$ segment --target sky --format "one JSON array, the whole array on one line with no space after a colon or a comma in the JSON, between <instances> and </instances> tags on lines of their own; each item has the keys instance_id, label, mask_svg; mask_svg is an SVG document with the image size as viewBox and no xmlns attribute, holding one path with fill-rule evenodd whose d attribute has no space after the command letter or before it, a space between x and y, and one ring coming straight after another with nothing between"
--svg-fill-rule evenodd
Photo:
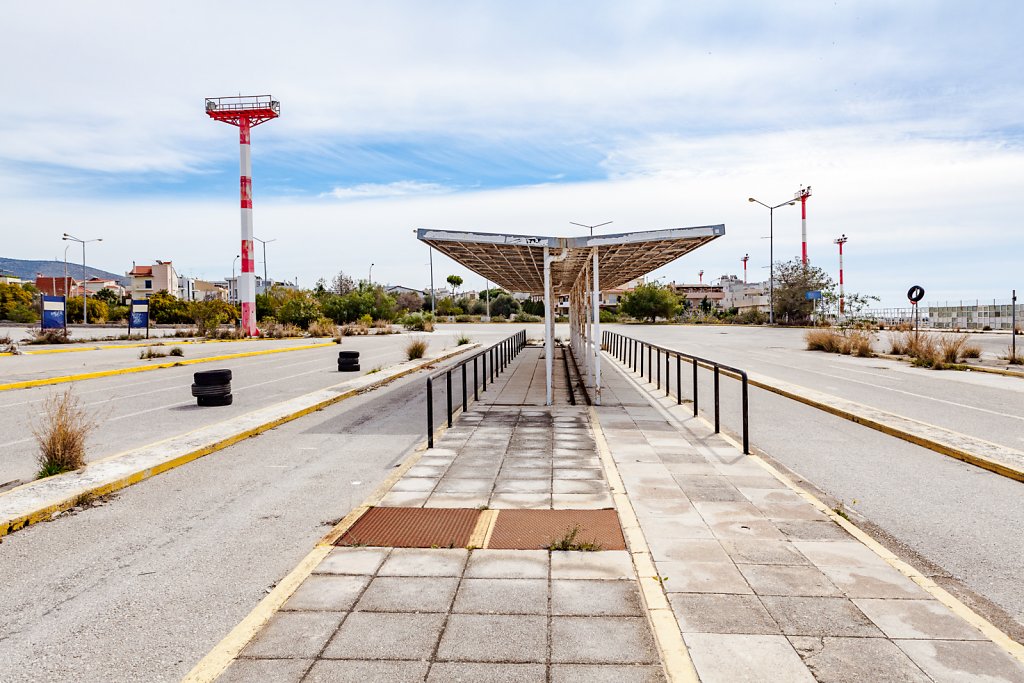
<instances>
[{"instance_id":1,"label":"sky","mask_svg":"<svg viewBox=\"0 0 1024 683\"><path fill-rule=\"evenodd\" d=\"M905 290L921 284L929 301L1008 299L1011 288L1023 289L1024 69L1024 2L837 1L513 2L57 2L5 4L0 33L0 84L0 256L29 259L64 258L63 232L104 241L89 247L89 265L120 273L156 259L172 260L180 274L216 280L229 276L239 243L237 131L204 114L203 97L269 93L281 102L281 117L252 130L255 236L265 239L268 274L307 286L342 271L378 282L425 288L429 284L428 248L414 238L415 227L570 236L586 233L570 223L614 222L597 233L725 223L726 236L652 274L682 283L742 274L741 258L749 253L749 280L765 279L769 258L769 212L747 198L779 205L810 184L807 223L810 261L838 278L837 238L843 233L847 290L879 296L883 306L906 306ZM800 255L800 205L775 210L772 241L777 262ZM466 290L484 286L482 278L436 254L435 281L462 274Z\"/></svg>"}]
</instances>

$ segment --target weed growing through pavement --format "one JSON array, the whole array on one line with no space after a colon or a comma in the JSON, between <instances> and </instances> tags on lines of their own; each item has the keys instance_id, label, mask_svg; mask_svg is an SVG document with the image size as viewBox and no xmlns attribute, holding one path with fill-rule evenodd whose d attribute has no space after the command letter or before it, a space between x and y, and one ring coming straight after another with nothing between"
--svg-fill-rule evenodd
<instances>
[{"instance_id":1,"label":"weed growing through pavement","mask_svg":"<svg viewBox=\"0 0 1024 683\"><path fill-rule=\"evenodd\" d=\"M37 478L43 478L78 469L85 465L85 443L89 434L96 428L97 424L81 405L78 397L70 386L62 393L52 395L44 400L37 418L33 421L32 431L40 450L37 459L39 467Z\"/></svg>"},{"instance_id":2,"label":"weed growing through pavement","mask_svg":"<svg viewBox=\"0 0 1024 683\"><path fill-rule=\"evenodd\" d=\"M577 540L580 530L579 524L566 531L560 539L552 541L548 546L548 550L555 551L598 551L602 550L601 544L595 541L581 541Z\"/></svg>"},{"instance_id":3,"label":"weed growing through pavement","mask_svg":"<svg viewBox=\"0 0 1024 683\"><path fill-rule=\"evenodd\" d=\"M150 348L146 348L140 351L139 358L146 360L156 358L162 358L167 356L168 354L162 351L156 349Z\"/></svg>"},{"instance_id":4,"label":"weed growing through pavement","mask_svg":"<svg viewBox=\"0 0 1024 683\"><path fill-rule=\"evenodd\" d=\"M414 360L422 358L425 354L428 346L426 341L420 339L416 339L409 342L406 347L405 350L408 360Z\"/></svg>"},{"instance_id":5,"label":"weed growing through pavement","mask_svg":"<svg viewBox=\"0 0 1024 683\"><path fill-rule=\"evenodd\" d=\"M382 365L379 365L368 371L367 372L366 374L373 374L378 373L382 371L383 367Z\"/></svg>"},{"instance_id":6,"label":"weed growing through pavement","mask_svg":"<svg viewBox=\"0 0 1024 683\"><path fill-rule=\"evenodd\" d=\"M472 343L472 339L468 335L463 333L459 335L456 339L456 346L466 345Z\"/></svg>"},{"instance_id":7,"label":"weed growing through pavement","mask_svg":"<svg viewBox=\"0 0 1024 683\"><path fill-rule=\"evenodd\" d=\"M175 357L184 357L184 350L180 347L174 347L169 351L169 355Z\"/></svg>"}]
</instances>

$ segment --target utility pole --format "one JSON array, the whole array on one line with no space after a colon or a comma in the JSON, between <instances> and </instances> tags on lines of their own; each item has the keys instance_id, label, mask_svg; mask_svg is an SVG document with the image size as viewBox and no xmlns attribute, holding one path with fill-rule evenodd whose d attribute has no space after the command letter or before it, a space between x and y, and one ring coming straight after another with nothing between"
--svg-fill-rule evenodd
<instances>
[{"instance_id":1,"label":"utility pole","mask_svg":"<svg viewBox=\"0 0 1024 683\"><path fill-rule=\"evenodd\" d=\"M371 286L372 286L372 270L375 264L371 263L369 267L368 281Z\"/></svg>"},{"instance_id":2,"label":"utility pole","mask_svg":"<svg viewBox=\"0 0 1024 683\"><path fill-rule=\"evenodd\" d=\"M811 186L803 187L795 193L795 198L800 200L801 204L802 247L802 263L805 268L808 264L807 234L806 215L806 201L811 195Z\"/></svg>"},{"instance_id":3,"label":"utility pole","mask_svg":"<svg viewBox=\"0 0 1024 683\"><path fill-rule=\"evenodd\" d=\"M744 284L747 284L747 264L749 260L749 254L746 254L741 260L743 264L743 268L744 276L743 278Z\"/></svg>"},{"instance_id":4,"label":"utility pole","mask_svg":"<svg viewBox=\"0 0 1024 683\"><path fill-rule=\"evenodd\" d=\"M839 283L840 289L839 312L841 318L845 313L844 284L843 257L843 246L848 240L847 236L844 234L833 242L839 246Z\"/></svg>"}]
</instances>

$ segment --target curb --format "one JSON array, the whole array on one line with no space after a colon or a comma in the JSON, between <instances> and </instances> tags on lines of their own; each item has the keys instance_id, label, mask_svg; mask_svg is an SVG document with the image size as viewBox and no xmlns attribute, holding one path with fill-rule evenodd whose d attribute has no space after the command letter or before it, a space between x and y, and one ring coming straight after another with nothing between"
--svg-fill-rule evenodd
<instances>
[{"instance_id":1,"label":"curb","mask_svg":"<svg viewBox=\"0 0 1024 683\"><path fill-rule=\"evenodd\" d=\"M155 347L163 346L167 347L185 345L195 345L217 343L236 343L272 341L280 341L276 339L263 338L231 339L212 339L173 341L176 337L152 338L156 340L143 343L109 344L90 346L82 346L75 348L66 348L31 350L21 351L19 355L42 355L92 351ZM286 339L325 339L329 337L292 337ZM15 355L8 352L0 352L0 356L10 356Z\"/></svg>"},{"instance_id":2,"label":"curb","mask_svg":"<svg viewBox=\"0 0 1024 683\"><path fill-rule=\"evenodd\" d=\"M795 483L771 464L756 455L743 455L741 444L723 431L718 436L735 448L741 457L751 458L783 484L832 520L895 569L918 585L930 595L978 630L996 645L1020 662L1024 663L1024 645L1014 640L993 624L973 610L914 567L900 558L852 522L838 514L815 496ZM628 370L613 361L615 368L639 389L651 405L675 421L680 421L671 411L670 407L665 407L640 386ZM710 430L714 426L702 416L697 418Z\"/></svg>"},{"instance_id":3,"label":"curb","mask_svg":"<svg viewBox=\"0 0 1024 683\"><path fill-rule=\"evenodd\" d=\"M0 385L0 391L36 387L104 377L148 371L171 367L192 365L202 363L302 350L321 348L334 345L334 341L299 346L243 352L200 358L171 361L148 365L54 377L34 380L28 380Z\"/></svg>"},{"instance_id":4,"label":"curb","mask_svg":"<svg viewBox=\"0 0 1024 683\"><path fill-rule=\"evenodd\" d=\"M979 372L1019 378L1024 378L1024 372L977 365L969 365L965 363L962 368L955 368L961 371ZM875 354L875 357L890 360L902 362L911 362L907 357L888 354Z\"/></svg>"},{"instance_id":5,"label":"curb","mask_svg":"<svg viewBox=\"0 0 1024 683\"><path fill-rule=\"evenodd\" d=\"M96 461L79 470L25 484L0 494L0 538L35 523L48 520L56 513L72 507L83 498L101 496L124 488L232 445L240 441L357 395L380 387L432 364L452 357L479 345L466 345L443 355L414 362L408 361L392 366L393 371L385 376L367 375L318 391L162 441ZM253 423L240 431L236 431L238 423Z\"/></svg>"}]
</instances>

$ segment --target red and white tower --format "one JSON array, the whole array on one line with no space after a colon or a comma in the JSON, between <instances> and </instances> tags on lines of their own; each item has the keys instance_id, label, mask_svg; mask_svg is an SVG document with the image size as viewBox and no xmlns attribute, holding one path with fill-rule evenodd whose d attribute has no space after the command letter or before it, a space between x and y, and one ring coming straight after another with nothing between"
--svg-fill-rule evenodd
<instances>
[{"instance_id":1,"label":"red and white tower","mask_svg":"<svg viewBox=\"0 0 1024 683\"><path fill-rule=\"evenodd\" d=\"M808 263L807 234L806 209L806 204L807 200L811 195L811 187L807 186L806 188L802 188L795 194L795 198L801 200L802 235L802 262L805 267Z\"/></svg>"},{"instance_id":2,"label":"red and white tower","mask_svg":"<svg viewBox=\"0 0 1024 683\"><path fill-rule=\"evenodd\" d=\"M698 275L699 275L700 284L702 284L702 280L704 272L703 270L700 270Z\"/></svg>"},{"instance_id":3,"label":"red and white tower","mask_svg":"<svg viewBox=\"0 0 1024 683\"><path fill-rule=\"evenodd\" d=\"M746 254L741 260L743 264L744 280L744 284L747 284L747 264L749 260L749 254Z\"/></svg>"},{"instance_id":4,"label":"red and white tower","mask_svg":"<svg viewBox=\"0 0 1024 683\"><path fill-rule=\"evenodd\" d=\"M269 95L205 98L205 110L212 119L239 127L240 155L241 244L241 272L237 289L242 311L242 328L249 337L259 335L256 323L254 254L253 241L251 156L250 147L250 131L252 127L278 117L280 113L280 104Z\"/></svg>"},{"instance_id":5,"label":"red and white tower","mask_svg":"<svg viewBox=\"0 0 1024 683\"><path fill-rule=\"evenodd\" d=\"M848 240L847 236L844 234L833 242L839 246L839 285L840 289L839 306L839 313L841 317L845 314L844 284L843 261L843 246Z\"/></svg>"}]
</instances>

